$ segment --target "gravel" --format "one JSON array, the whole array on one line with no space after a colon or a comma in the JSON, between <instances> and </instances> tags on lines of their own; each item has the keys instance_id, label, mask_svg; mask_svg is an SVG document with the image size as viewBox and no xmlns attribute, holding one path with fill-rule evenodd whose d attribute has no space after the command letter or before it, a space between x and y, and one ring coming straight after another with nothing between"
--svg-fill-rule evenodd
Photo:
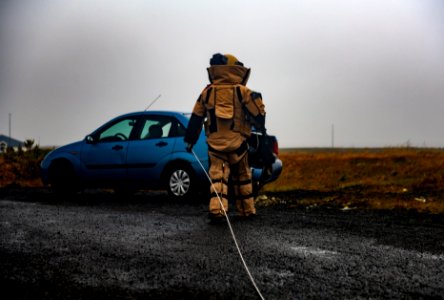
<instances>
[{"instance_id":1,"label":"gravel","mask_svg":"<svg viewBox=\"0 0 444 300\"><path fill-rule=\"evenodd\" d=\"M146 192L126 197L119 197L106 191L93 191L67 198L55 196L44 189L0 192L0 283L8 299L188 299L259 299L243 267L226 224L211 225L207 218L207 205L199 202L180 203L172 201L166 194L158 192ZM259 216L253 220L241 221L233 220L233 227L247 264L261 292L265 299L388 299L444 299L444 222L443 217L402 211L377 212L354 210L347 211L321 208L309 209L280 204L258 208Z\"/></svg>"}]
</instances>

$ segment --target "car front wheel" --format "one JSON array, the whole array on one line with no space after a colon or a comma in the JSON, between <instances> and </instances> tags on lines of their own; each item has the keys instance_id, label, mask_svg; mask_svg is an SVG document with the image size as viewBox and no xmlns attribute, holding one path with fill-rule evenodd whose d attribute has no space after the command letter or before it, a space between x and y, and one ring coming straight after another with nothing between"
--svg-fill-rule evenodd
<instances>
[{"instance_id":1,"label":"car front wheel","mask_svg":"<svg viewBox=\"0 0 444 300\"><path fill-rule=\"evenodd\" d=\"M62 160L53 163L49 170L49 182L51 186L53 191L58 194L73 194L78 191L79 187L77 178L75 174L73 166L69 162Z\"/></svg>"}]
</instances>

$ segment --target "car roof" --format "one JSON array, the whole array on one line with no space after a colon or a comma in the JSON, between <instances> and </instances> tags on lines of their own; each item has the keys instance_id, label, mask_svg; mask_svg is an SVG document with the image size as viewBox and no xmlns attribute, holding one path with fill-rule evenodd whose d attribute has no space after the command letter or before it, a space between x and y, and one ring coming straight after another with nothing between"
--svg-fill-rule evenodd
<instances>
[{"instance_id":1,"label":"car roof","mask_svg":"<svg viewBox=\"0 0 444 300\"><path fill-rule=\"evenodd\" d=\"M124 114L117 116L117 118L129 116L151 115L153 114L160 115L177 115L188 116L191 114L187 112L176 111L158 110L152 111L154 110L149 110L147 111L140 111L132 112Z\"/></svg>"},{"instance_id":2,"label":"car roof","mask_svg":"<svg viewBox=\"0 0 444 300\"><path fill-rule=\"evenodd\" d=\"M174 116L179 119L182 120L188 120L192 114L188 112L174 111L160 110L152 111L154 110L150 110L146 111L140 111L132 112L116 116L108 121L113 121L117 119L128 117L135 117L142 116L157 115L170 116Z\"/></svg>"}]
</instances>

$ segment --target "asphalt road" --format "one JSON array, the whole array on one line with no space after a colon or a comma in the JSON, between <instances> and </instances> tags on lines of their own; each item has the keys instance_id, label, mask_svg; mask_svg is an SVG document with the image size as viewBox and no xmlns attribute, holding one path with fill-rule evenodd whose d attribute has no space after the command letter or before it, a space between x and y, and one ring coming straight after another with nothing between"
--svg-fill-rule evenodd
<instances>
[{"instance_id":1,"label":"asphalt road","mask_svg":"<svg viewBox=\"0 0 444 300\"><path fill-rule=\"evenodd\" d=\"M2 299L259 299L243 267L226 224L214 225L208 223L206 204L172 202L164 193L146 193L120 198L106 192L82 194L71 199L54 197L46 192L33 190L12 193L6 192L0 193L0 283L3 287ZM282 204L269 207L258 207L259 218L249 221L233 221L233 227L246 261L261 293L267 299L444 299L444 221L442 217L405 212L373 212L299 208Z\"/></svg>"}]
</instances>

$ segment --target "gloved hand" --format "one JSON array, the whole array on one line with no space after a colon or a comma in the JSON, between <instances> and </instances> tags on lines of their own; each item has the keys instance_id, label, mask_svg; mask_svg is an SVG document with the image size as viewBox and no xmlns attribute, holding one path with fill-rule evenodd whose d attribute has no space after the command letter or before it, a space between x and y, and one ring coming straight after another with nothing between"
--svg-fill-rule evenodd
<instances>
[{"instance_id":1,"label":"gloved hand","mask_svg":"<svg viewBox=\"0 0 444 300\"><path fill-rule=\"evenodd\" d=\"M186 151L191 153L193 145L194 144L186 143Z\"/></svg>"}]
</instances>

